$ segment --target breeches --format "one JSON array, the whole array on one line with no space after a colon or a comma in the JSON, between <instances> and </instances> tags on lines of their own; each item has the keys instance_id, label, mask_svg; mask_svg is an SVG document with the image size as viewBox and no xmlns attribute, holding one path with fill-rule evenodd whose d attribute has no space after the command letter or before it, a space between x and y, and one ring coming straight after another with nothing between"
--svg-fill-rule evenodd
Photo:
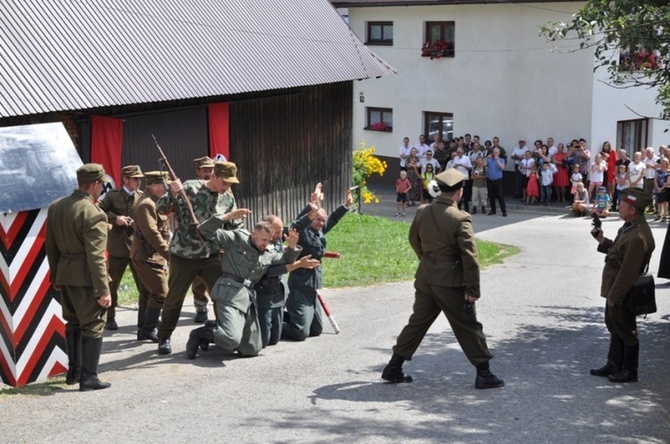
<instances>
[{"instance_id":1,"label":"breeches","mask_svg":"<svg viewBox=\"0 0 670 444\"><path fill-rule=\"evenodd\" d=\"M419 346L427 331L441 312L445 314L457 340L469 361L474 365L489 361L493 357L487 346L482 324L477 321L475 304L463 314L464 296L464 288L454 288L434 286L415 280L415 300L412 313L407 324L398 337L393 351L406 359L410 360Z\"/></svg>"},{"instance_id":2,"label":"breeches","mask_svg":"<svg viewBox=\"0 0 670 444\"><path fill-rule=\"evenodd\" d=\"M287 313L289 318L287 322L284 323L282 333L283 338L299 341L303 341L309 336L318 336L322 333L323 329L321 310L317 300L317 290L313 289L308 289L301 288L297 289L291 289L286 304Z\"/></svg>"},{"instance_id":3,"label":"breeches","mask_svg":"<svg viewBox=\"0 0 670 444\"><path fill-rule=\"evenodd\" d=\"M255 304L250 304L248 313L243 312L234 307L218 303L215 307L217 315L217 326L213 332L215 341L218 346L228 350L237 350L242 356L256 356L262 348L261 334Z\"/></svg>"},{"instance_id":4,"label":"breeches","mask_svg":"<svg viewBox=\"0 0 670 444\"><path fill-rule=\"evenodd\" d=\"M162 308L168 291L167 278L166 274L162 268L153 266L149 262L132 260L132 264L137 273L141 287L139 301L139 306L147 306L155 308Z\"/></svg>"},{"instance_id":5,"label":"breeches","mask_svg":"<svg viewBox=\"0 0 670 444\"><path fill-rule=\"evenodd\" d=\"M200 276L210 290L221 274L221 264L219 255L215 255L208 258L198 259L186 259L172 254L170 261L168 284L168 291L164 304L160 323L158 327L158 337L164 339L169 338L177 325L185 297L189 288L196 276Z\"/></svg>"},{"instance_id":6,"label":"breeches","mask_svg":"<svg viewBox=\"0 0 670 444\"><path fill-rule=\"evenodd\" d=\"M635 315L629 310L621 305L610 306L606 304L605 311L605 320L606 326L610 334L622 340L626 346L633 346L639 343L637 332L636 319Z\"/></svg>"},{"instance_id":7,"label":"breeches","mask_svg":"<svg viewBox=\"0 0 670 444\"><path fill-rule=\"evenodd\" d=\"M61 286L60 288L63 317L66 322L66 330L80 329L85 337L102 338L107 317L107 310L98 304L97 299L94 295L93 287Z\"/></svg>"}]
</instances>

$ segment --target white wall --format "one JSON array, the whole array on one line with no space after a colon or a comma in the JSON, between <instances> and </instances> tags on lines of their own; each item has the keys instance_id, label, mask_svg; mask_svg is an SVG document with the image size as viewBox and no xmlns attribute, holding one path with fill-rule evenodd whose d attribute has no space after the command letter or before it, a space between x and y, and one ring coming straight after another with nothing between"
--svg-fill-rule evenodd
<instances>
[{"instance_id":1,"label":"white wall","mask_svg":"<svg viewBox=\"0 0 670 444\"><path fill-rule=\"evenodd\" d=\"M354 83L354 142L366 140L368 146L375 145L378 154L395 157L404 136L409 136L413 146L418 140L418 135L423 132L423 111L450 112L454 114L454 135L479 134L483 141L497 135L504 147L511 149L521 137L529 142L551 136L559 143L583 136L592 145L616 139L616 121L626 118L624 102L635 109L648 110L653 103L653 92L613 90L594 80L592 51L555 52L539 33L539 26L550 20L567 21L583 2L569 3L548 3L367 8L349 8L350 25L364 42L366 38L366 22L371 21L394 21L394 46L370 46L373 50L398 70L398 75ZM431 60L420 56L424 35L424 22L455 20L456 57ZM367 107L393 108L394 125L392 134L364 130ZM654 123L652 141L656 141L664 129ZM563 42L564 49L577 48L578 42ZM359 103L360 92L364 92L365 102Z\"/></svg>"}]
</instances>

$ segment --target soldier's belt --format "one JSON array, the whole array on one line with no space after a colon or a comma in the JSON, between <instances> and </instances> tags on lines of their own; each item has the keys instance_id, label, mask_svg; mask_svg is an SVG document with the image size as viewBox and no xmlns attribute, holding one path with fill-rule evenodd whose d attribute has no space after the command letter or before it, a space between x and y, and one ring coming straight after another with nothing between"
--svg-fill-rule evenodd
<instances>
[{"instance_id":1,"label":"soldier's belt","mask_svg":"<svg viewBox=\"0 0 670 444\"><path fill-rule=\"evenodd\" d=\"M67 253L61 252L60 255L63 258L73 260L86 260L87 258L86 253Z\"/></svg>"},{"instance_id":2,"label":"soldier's belt","mask_svg":"<svg viewBox=\"0 0 670 444\"><path fill-rule=\"evenodd\" d=\"M422 254L422 258L424 258L440 262L454 262L460 260L460 255L436 255L431 253L425 252Z\"/></svg>"},{"instance_id":3,"label":"soldier's belt","mask_svg":"<svg viewBox=\"0 0 670 444\"><path fill-rule=\"evenodd\" d=\"M245 279L241 277L224 272L223 271L222 276L223 277L229 279L233 281L241 284L249 288L251 287L252 283L249 279Z\"/></svg>"}]
</instances>

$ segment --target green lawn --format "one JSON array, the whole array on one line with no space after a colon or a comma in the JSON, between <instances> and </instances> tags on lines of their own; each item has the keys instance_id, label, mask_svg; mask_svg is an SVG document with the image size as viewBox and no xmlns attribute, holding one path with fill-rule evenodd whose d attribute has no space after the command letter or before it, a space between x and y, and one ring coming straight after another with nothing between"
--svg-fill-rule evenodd
<instances>
[{"instance_id":1,"label":"green lawn","mask_svg":"<svg viewBox=\"0 0 670 444\"><path fill-rule=\"evenodd\" d=\"M408 223L375 216L360 215L352 213L344 217L334 229L327 234L327 250L341 253L341 259L324 259L324 287L331 288L374 285L384 283L412 280L418 261L407 240L409 227ZM504 258L519 253L517 248L478 240L478 248L481 267L502 263ZM120 303L125 306L137 302L137 293L129 271L126 271L120 289Z\"/></svg>"}]
</instances>

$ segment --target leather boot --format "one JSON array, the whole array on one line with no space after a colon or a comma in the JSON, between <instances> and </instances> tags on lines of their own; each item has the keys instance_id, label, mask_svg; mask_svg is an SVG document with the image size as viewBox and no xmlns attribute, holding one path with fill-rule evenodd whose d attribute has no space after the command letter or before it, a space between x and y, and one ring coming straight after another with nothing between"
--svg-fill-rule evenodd
<instances>
[{"instance_id":1,"label":"leather boot","mask_svg":"<svg viewBox=\"0 0 670 444\"><path fill-rule=\"evenodd\" d=\"M402 370L402 365L406 359L397 353L393 353L391 360L389 362L385 367L382 373L381 378L391 383L409 383L413 381L413 377L404 373Z\"/></svg>"},{"instance_id":2,"label":"leather boot","mask_svg":"<svg viewBox=\"0 0 670 444\"><path fill-rule=\"evenodd\" d=\"M168 338L159 338L159 342L158 351L159 354L171 354L172 352L170 339Z\"/></svg>"},{"instance_id":3,"label":"leather boot","mask_svg":"<svg viewBox=\"0 0 670 444\"><path fill-rule=\"evenodd\" d=\"M189 339L186 346L187 359L195 359L199 347L206 351L210 342L214 342L213 327L208 321L207 325L197 329L195 329L190 332Z\"/></svg>"},{"instance_id":4,"label":"leather boot","mask_svg":"<svg viewBox=\"0 0 670 444\"><path fill-rule=\"evenodd\" d=\"M98 378L97 372L102 344L102 338L95 338L82 335L82 372L80 384L80 391L85 391L105 389L110 387L111 383L101 382Z\"/></svg>"},{"instance_id":5,"label":"leather boot","mask_svg":"<svg viewBox=\"0 0 670 444\"><path fill-rule=\"evenodd\" d=\"M611 335L607 362L603 367L596 369L591 369L590 374L594 376L605 377L621 372L621 364L623 359L624 343L618 336Z\"/></svg>"},{"instance_id":6,"label":"leather boot","mask_svg":"<svg viewBox=\"0 0 670 444\"><path fill-rule=\"evenodd\" d=\"M146 314L147 306L145 305L139 305L138 309L137 326L138 331L142 330L146 318Z\"/></svg>"},{"instance_id":7,"label":"leather boot","mask_svg":"<svg viewBox=\"0 0 670 444\"><path fill-rule=\"evenodd\" d=\"M618 373L614 374L608 376L609 381L617 383L637 382L638 380L639 347L639 343L632 346L624 345L623 359L621 369Z\"/></svg>"},{"instance_id":8,"label":"leather boot","mask_svg":"<svg viewBox=\"0 0 670 444\"><path fill-rule=\"evenodd\" d=\"M504 381L499 378L492 373L489 368L489 361L476 365L477 373L475 385L475 389L486 389L504 387Z\"/></svg>"},{"instance_id":9,"label":"leather boot","mask_svg":"<svg viewBox=\"0 0 670 444\"><path fill-rule=\"evenodd\" d=\"M157 335L157 330L156 328L159 321L159 317L161 312L161 308L151 307L146 307L145 310L145 320L144 318L142 329L138 331L137 336L137 340L149 340L155 343L159 342Z\"/></svg>"},{"instance_id":10,"label":"leather boot","mask_svg":"<svg viewBox=\"0 0 670 444\"><path fill-rule=\"evenodd\" d=\"M72 385L78 383L81 379L82 352L81 337L81 330L78 328L74 328L70 329L66 329L65 337L66 341L66 350L68 358L68 371L66 377L66 385Z\"/></svg>"}]
</instances>

